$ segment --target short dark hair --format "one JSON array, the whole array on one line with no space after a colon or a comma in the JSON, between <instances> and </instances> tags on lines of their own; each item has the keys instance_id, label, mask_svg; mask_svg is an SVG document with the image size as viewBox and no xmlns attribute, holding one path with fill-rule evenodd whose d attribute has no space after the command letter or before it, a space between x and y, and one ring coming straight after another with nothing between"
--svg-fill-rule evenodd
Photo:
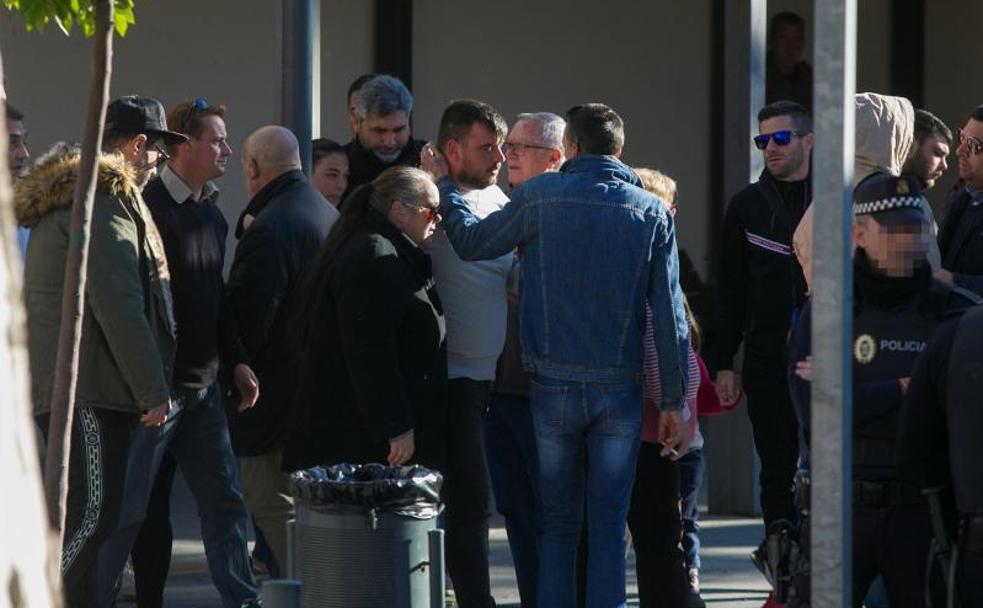
<instances>
[{"instance_id":1,"label":"short dark hair","mask_svg":"<svg viewBox=\"0 0 983 608\"><path fill-rule=\"evenodd\" d=\"M359 76L352 82L348 88L346 99L346 103L350 103L352 100L352 96L356 93L369 81L376 77L377 73L367 73Z\"/></svg>"},{"instance_id":2,"label":"short dark hair","mask_svg":"<svg viewBox=\"0 0 983 608\"><path fill-rule=\"evenodd\" d=\"M333 140L325 138L317 138L312 141L312 166L314 166L324 158L333 154L338 154L347 155L347 153L342 145Z\"/></svg>"},{"instance_id":3,"label":"short dark hair","mask_svg":"<svg viewBox=\"0 0 983 608\"><path fill-rule=\"evenodd\" d=\"M768 39L770 40L774 37L779 26L786 25L798 27L804 34L806 25L804 20L801 16L794 12L788 11L776 13L772 18L769 27Z\"/></svg>"},{"instance_id":4,"label":"short dark hair","mask_svg":"<svg viewBox=\"0 0 983 608\"><path fill-rule=\"evenodd\" d=\"M25 114L21 111L8 103L5 106L6 115L6 119L12 121L21 121L25 119Z\"/></svg>"},{"instance_id":5,"label":"short dark hair","mask_svg":"<svg viewBox=\"0 0 983 608\"><path fill-rule=\"evenodd\" d=\"M978 121L983 122L983 105L980 105L975 109L971 115L971 119Z\"/></svg>"},{"instance_id":6,"label":"short dark hair","mask_svg":"<svg viewBox=\"0 0 983 608\"><path fill-rule=\"evenodd\" d=\"M953 136L952 132L944 122L929 111L922 109L915 109L914 134L915 141L920 145L930 136L935 136L944 140L947 144L951 146L953 142Z\"/></svg>"},{"instance_id":7,"label":"short dark hair","mask_svg":"<svg viewBox=\"0 0 983 608\"><path fill-rule=\"evenodd\" d=\"M568 110L565 115L567 123L566 131L571 142L577 144L581 153L595 155L615 155L620 153L623 148L625 139L623 120L615 111L606 105L599 103L589 103L576 106Z\"/></svg>"},{"instance_id":8,"label":"short dark hair","mask_svg":"<svg viewBox=\"0 0 983 608\"><path fill-rule=\"evenodd\" d=\"M167 112L166 119L169 130L184 134L191 138L199 138L204 128L203 118L210 116L216 116L224 120L226 112L226 105L207 105L202 108L194 107L203 100L197 99L185 99L174 106Z\"/></svg>"},{"instance_id":9,"label":"short dark hair","mask_svg":"<svg viewBox=\"0 0 983 608\"><path fill-rule=\"evenodd\" d=\"M800 104L796 102L787 100L781 100L765 105L759 112L757 118L759 123L771 118L782 116L787 116L791 118L795 131L799 134L805 134L812 133L813 129L811 114Z\"/></svg>"},{"instance_id":10,"label":"short dark hair","mask_svg":"<svg viewBox=\"0 0 983 608\"><path fill-rule=\"evenodd\" d=\"M450 139L461 141L468 136L473 125L477 123L486 127L501 139L505 137L508 129L505 119L490 105L476 100L468 99L460 99L451 102L442 114L438 131L437 144L442 150Z\"/></svg>"}]
</instances>

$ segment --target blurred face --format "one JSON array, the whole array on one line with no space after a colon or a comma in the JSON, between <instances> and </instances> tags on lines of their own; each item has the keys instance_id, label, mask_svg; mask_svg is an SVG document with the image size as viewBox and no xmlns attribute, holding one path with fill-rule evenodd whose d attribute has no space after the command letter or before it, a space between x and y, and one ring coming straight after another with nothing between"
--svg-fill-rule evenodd
<instances>
[{"instance_id":1,"label":"blurred face","mask_svg":"<svg viewBox=\"0 0 983 608\"><path fill-rule=\"evenodd\" d=\"M428 180L425 183L425 194L421 199L412 203L395 202L391 207L388 216L392 224L418 245L422 244L433 235L441 218L437 210L439 206L439 192L432 181Z\"/></svg>"},{"instance_id":2,"label":"blurred face","mask_svg":"<svg viewBox=\"0 0 983 608\"><path fill-rule=\"evenodd\" d=\"M8 165L11 176L14 181L20 176L22 172L26 169L30 155L26 142L27 136L27 131L24 122L20 120L7 120L6 122L9 138L8 147Z\"/></svg>"},{"instance_id":3,"label":"blurred face","mask_svg":"<svg viewBox=\"0 0 983 608\"><path fill-rule=\"evenodd\" d=\"M799 63L804 45L804 32L800 27L790 24L782 24L775 27L768 47L772 52L775 61L781 69L789 70Z\"/></svg>"},{"instance_id":4,"label":"blurred face","mask_svg":"<svg viewBox=\"0 0 983 608\"><path fill-rule=\"evenodd\" d=\"M930 231L927 223L916 225L893 226L879 224L872 216L853 226L853 235L856 246L864 249L873 266L889 277L912 277L917 267L926 263L930 237Z\"/></svg>"},{"instance_id":5,"label":"blurred face","mask_svg":"<svg viewBox=\"0 0 983 608\"><path fill-rule=\"evenodd\" d=\"M508 182L513 188L536 176L548 171L556 171L563 160L562 151L543 145L540 129L534 124L526 120L521 120L513 126L506 139L505 156L508 169Z\"/></svg>"},{"instance_id":6,"label":"blurred face","mask_svg":"<svg viewBox=\"0 0 983 608\"><path fill-rule=\"evenodd\" d=\"M926 137L924 141L917 147L912 157L906 165L905 171L920 178L926 190L932 188L947 169L947 157L950 151L948 143L942 138L934 134Z\"/></svg>"},{"instance_id":7,"label":"blurred face","mask_svg":"<svg viewBox=\"0 0 983 608\"><path fill-rule=\"evenodd\" d=\"M197 179L205 181L221 177L226 171L228 159L232 153L231 149L227 142L226 124L220 116L209 115L201 118L202 130L200 134L179 145L175 155L175 163L193 173Z\"/></svg>"},{"instance_id":8,"label":"blurred face","mask_svg":"<svg viewBox=\"0 0 983 608\"><path fill-rule=\"evenodd\" d=\"M447 144L446 154L450 176L461 186L471 189L480 189L488 187L496 182L500 168L505 158L502 148L503 141L493 130L482 124L474 123L471 127L468 135L460 141L450 140Z\"/></svg>"},{"instance_id":9,"label":"blurred face","mask_svg":"<svg viewBox=\"0 0 983 608\"><path fill-rule=\"evenodd\" d=\"M762 152L767 168L773 177L780 181L794 181L802 179L808 176L809 160L813 139L812 134L798 135L795 131L792 119L788 116L777 116L762 121L759 125L759 136L768 136L768 141ZM790 139L784 146L778 142L780 135L785 132L792 132Z\"/></svg>"},{"instance_id":10,"label":"blurred face","mask_svg":"<svg viewBox=\"0 0 983 608\"><path fill-rule=\"evenodd\" d=\"M378 158L384 162L394 162L408 143L410 136L409 118L406 112L398 111L384 116L368 116L364 118L356 118L356 128L358 140L363 148L370 151Z\"/></svg>"},{"instance_id":11,"label":"blurred face","mask_svg":"<svg viewBox=\"0 0 983 608\"><path fill-rule=\"evenodd\" d=\"M983 122L970 119L963 128L958 137L959 144L957 148L958 165L960 178L964 180L975 189L983 189Z\"/></svg>"},{"instance_id":12,"label":"blurred face","mask_svg":"<svg viewBox=\"0 0 983 608\"><path fill-rule=\"evenodd\" d=\"M349 170L349 164L347 155L342 153L335 153L326 156L319 160L313 169L311 177L311 184L319 192L334 206L338 206L342 196L347 187Z\"/></svg>"},{"instance_id":13,"label":"blurred face","mask_svg":"<svg viewBox=\"0 0 983 608\"><path fill-rule=\"evenodd\" d=\"M120 149L124 157L134 170L138 189L142 190L146 185L157 173L157 167L163 162L166 157L163 151L163 142L158 139L153 141L148 140L147 135L139 134L124 144Z\"/></svg>"}]
</instances>

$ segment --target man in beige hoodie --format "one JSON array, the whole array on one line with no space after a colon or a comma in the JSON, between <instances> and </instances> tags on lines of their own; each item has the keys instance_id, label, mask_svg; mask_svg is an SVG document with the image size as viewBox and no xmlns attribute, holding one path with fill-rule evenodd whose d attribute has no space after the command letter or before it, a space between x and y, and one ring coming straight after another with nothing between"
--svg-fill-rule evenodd
<instances>
[{"instance_id":1,"label":"man in beige hoodie","mask_svg":"<svg viewBox=\"0 0 983 608\"><path fill-rule=\"evenodd\" d=\"M854 188L868 176L877 173L886 173L899 176L913 149L915 113L911 103L907 98L869 93L863 93L855 95L855 164L853 182ZM793 235L793 247L802 269L807 284L811 290L813 223L813 207L809 206ZM927 256L933 268L939 268L941 257L934 241ZM926 202L923 208L931 226L935 224L931 208Z\"/></svg>"}]
</instances>

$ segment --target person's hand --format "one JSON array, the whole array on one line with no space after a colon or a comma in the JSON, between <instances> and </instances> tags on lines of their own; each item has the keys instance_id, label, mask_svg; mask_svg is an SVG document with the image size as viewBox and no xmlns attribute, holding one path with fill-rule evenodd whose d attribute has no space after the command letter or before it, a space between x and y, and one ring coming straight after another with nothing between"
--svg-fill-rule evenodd
<instances>
[{"instance_id":1,"label":"person's hand","mask_svg":"<svg viewBox=\"0 0 983 608\"><path fill-rule=\"evenodd\" d=\"M903 377L898 379L898 383L901 390L902 394L905 394L908 389L911 379L910 377Z\"/></svg>"},{"instance_id":2,"label":"person's hand","mask_svg":"<svg viewBox=\"0 0 983 608\"><path fill-rule=\"evenodd\" d=\"M660 411L657 440L663 446L660 452L661 457L670 456L672 460L677 460L686 453L691 439L689 426L683 419L683 411Z\"/></svg>"},{"instance_id":3,"label":"person's hand","mask_svg":"<svg viewBox=\"0 0 983 608\"><path fill-rule=\"evenodd\" d=\"M387 459L389 466L400 466L406 463L412 456L415 450L414 439L414 432L411 430L403 434L389 440L390 448L389 454Z\"/></svg>"},{"instance_id":4,"label":"person's hand","mask_svg":"<svg viewBox=\"0 0 983 608\"><path fill-rule=\"evenodd\" d=\"M722 404L732 404L737 400L741 390L740 377L732 370L719 370L716 375L715 383L715 387L718 397Z\"/></svg>"},{"instance_id":5,"label":"person's hand","mask_svg":"<svg viewBox=\"0 0 983 608\"><path fill-rule=\"evenodd\" d=\"M940 268L933 271L933 277L938 280L949 285L954 285L954 279L953 275L950 271Z\"/></svg>"},{"instance_id":6,"label":"person's hand","mask_svg":"<svg viewBox=\"0 0 983 608\"><path fill-rule=\"evenodd\" d=\"M813 378L813 357L809 354L805 359L801 360L796 363L795 375L799 378L806 382L812 382Z\"/></svg>"},{"instance_id":7,"label":"person's hand","mask_svg":"<svg viewBox=\"0 0 983 608\"><path fill-rule=\"evenodd\" d=\"M420 168L430 174L435 181L448 174L448 169L446 160L438 148L432 143L426 143L421 151L420 158Z\"/></svg>"},{"instance_id":8,"label":"person's hand","mask_svg":"<svg viewBox=\"0 0 983 608\"><path fill-rule=\"evenodd\" d=\"M240 403L237 411L242 412L253 407L258 399L259 395L259 383L257 378L251 367L243 363L236 365L234 372L234 381L237 389L240 395Z\"/></svg>"},{"instance_id":9,"label":"person's hand","mask_svg":"<svg viewBox=\"0 0 983 608\"><path fill-rule=\"evenodd\" d=\"M158 427L163 425L166 421L171 408L171 401L169 399L162 404L143 413L140 418L140 422L147 427Z\"/></svg>"},{"instance_id":10,"label":"person's hand","mask_svg":"<svg viewBox=\"0 0 983 608\"><path fill-rule=\"evenodd\" d=\"M248 229L255 219L254 215L249 214L245 214L242 219L242 224L243 230Z\"/></svg>"}]
</instances>

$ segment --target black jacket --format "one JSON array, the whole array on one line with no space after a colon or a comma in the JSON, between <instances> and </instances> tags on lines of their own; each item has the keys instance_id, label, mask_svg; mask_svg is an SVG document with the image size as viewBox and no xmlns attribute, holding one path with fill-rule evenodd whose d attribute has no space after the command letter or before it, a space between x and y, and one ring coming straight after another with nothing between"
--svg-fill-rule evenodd
<instances>
[{"instance_id":1,"label":"black jacket","mask_svg":"<svg viewBox=\"0 0 983 608\"><path fill-rule=\"evenodd\" d=\"M794 309L804 302L806 288L801 269L792 251L792 236L811 198L809 182L778 182L764 169L758 181L735 195L728 206L724 218L719 268L717 338L711 365L715 371L733 369L733 358L744 339L746 356L781 371L783 367L785 349Z\"/></svg>"},{"instance_id":2,"label":"black jacket","mask_svg":"<svg viewBox=\"0 0 983 608\"><path fill-rule=\"evenodd\" d=\"M324 239L337 213L309 184L301 171L290 171L273 180L257 193L252 202L266 200L265 208L243 236L236 249L227 287L227 305L230 313L223 316L224 345L232 344L223 357L229 370L238 362L248 363L257 375L260 385L260 398L253 408L242 413L230 411L229 419L234 451L241 456L261 455L282 447L285 439L296 366L288 335L288 318L302 276ZM233 392L229 407L238 403L238 396Z\"/></svg>"},{"instance_id":3,"label":"black jacket","mask_svg":"<svg viewBox=\"0 0 983 608\"><path fill-rule=\"evenodd\" d=\"M411 138L399 156L392 162L385 162L380 159L372 152L363 148L356 137L343 146L349 157L349 173L347 189L343 196L342 201L351 192L360 185L371 182L386 169L395 166L401 166L420 167L420 152L427 141Z\"/></svg>"},{"instance_id":4,"label":"black jacket","mask_svg":"<svg viewBox=\"0 0 983 608\"><path fill-rule=\"evenodd\" d=\"M310 314L315 321L298 319L308 333L290 440L284 456L284 470L295 470L321 464L385 462L389 449L388 440L413 429L415 445L414 461L439 470L442 464L446 379L445 327L441 304L433 284L430 258L376 212L370 211L369 225L351 236L335 257L333 270L327 278L319 277L318 283L319 303Z\"/></svg>"},{"instance_id":5,"label":"black jacket","mask_svg":"<svg viewBox=\"0 0 983 608\"><path fill-rule=\"evenodd\" d=\"M939 246L942 257L942 267L954 274L955 284L983 295L983 203L973 204L972 198L968 191L961 187L947 194L944 205L945 213L938 237Z\"/></svg>"}]
</instances>

